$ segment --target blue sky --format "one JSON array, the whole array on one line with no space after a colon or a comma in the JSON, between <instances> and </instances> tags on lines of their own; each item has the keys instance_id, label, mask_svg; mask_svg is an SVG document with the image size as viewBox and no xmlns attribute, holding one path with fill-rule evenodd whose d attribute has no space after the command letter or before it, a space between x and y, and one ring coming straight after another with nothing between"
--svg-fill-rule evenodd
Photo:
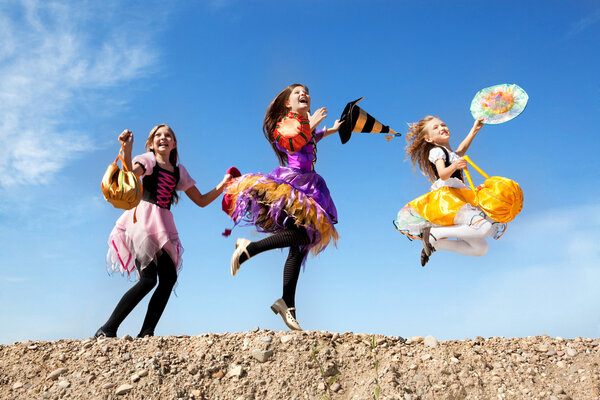
<instances>
[{"instance_id":1,"label":"blue sky","mask_svg":"<svg viewBox=\"0 0 600 400\"><path fill-rule=\"evenodd\" d=\"M406 133L407 124L431 113L448 123L455 148L474 123L469 111L470 100L479 89L499 83L516 83L527 91L531 100L522 115L508 123L483 127L467 154L489 174L509 177L520 183L525 195L524 209L482 259L437 252L425 269L419 265L420 243L408 241L391 226L399 207L428 190L428 182L404 158L404 137L387 142L382 137L356 134L342 147L336 134L319 143L317 171L326 179L339 212L339 243L309 261L299 280L296 303L303 329L460 339L478 336L600 336L600 246L600 219L598 159L600 115L600 4L596 1L475 2L471 1L249 1L233 0L154 2L59 2L7 0L0 2L0 136L5 147L0 167L0 342L89 337L106 319L131 282L119 275L108 276L105 269L106 239L120 213L103 199L99 185L103 172L116 155L118 132L130 128L135 134L134 153L140 153L150 128L159 123L169 123L177 134L180 158L203 192L211 190L231 164L246 172L269 172L278 161L261 133L261 125L268 102L286 85L300 81L310 87L313 107L327 106L330 127L348 101L364 96L361 107L398 132ZM160 335L243 331L258 327L280 330L286 327L268 308L280 295L285 253L274 251L249 260L234 279L229 275L229 261L236 237L261 238L251 228L236 228L229 239L219 234L232 224L220 209L220 200L201 210L185 197L173 210L185 252L179 283L155 332ZM119 334L137 334L147 306L147 297L122 325Z\"/></svg>"}]
</instances>

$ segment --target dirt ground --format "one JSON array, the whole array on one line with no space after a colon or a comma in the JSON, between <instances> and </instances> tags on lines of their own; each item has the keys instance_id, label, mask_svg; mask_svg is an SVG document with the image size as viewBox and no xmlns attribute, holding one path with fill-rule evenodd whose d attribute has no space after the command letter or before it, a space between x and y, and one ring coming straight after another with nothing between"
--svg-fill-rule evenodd
<instances>
[{"instance_id":1,"label":"dirt ground","mask_svg":"<svg viewBox=\"0 0 600 400\"><path fill-rule=\"evenodd\" d=\"M159 337L136 339L130 337L59 341L53 342L31 341L0 346L0 399L198 399L211 400L292 399L387 399L392 400L443 399L545 399L553 400L600 399L600 352L598 339L584 338L566 339L543 336L523 338L477 338L472 340L438 341L431 336L407 338L347 333L313 332L280 332L259 330L252 332Z\"/></svg>"}]
</instances>

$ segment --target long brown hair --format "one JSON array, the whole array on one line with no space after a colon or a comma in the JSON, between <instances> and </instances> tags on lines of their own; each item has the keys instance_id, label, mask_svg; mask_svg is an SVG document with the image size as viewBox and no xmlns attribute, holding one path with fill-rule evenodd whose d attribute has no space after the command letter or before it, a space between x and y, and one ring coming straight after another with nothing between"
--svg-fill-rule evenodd
<instances>
[{"instance_id":1,"label":"long brown hair","mask_svg":"<svg viewBox=\"0 0 600 400\"><path fill-rule=\"evenodd\" d=\"M280 165L287 165L288 161L287 157L287 153L279 150L273 137L273 133L277 124L290 111L286 104L289 99L290 95L295 87L302 86L308 95L308 88L302 84L297 83L288 86L277 95L271 102L267 109L263 124L263 132L265 137L273 149L279 161Z\"/></svg>"},{"instance_id":2,"label":"long brown hair","mask_svg":"<svg viewBox=\"0 0 600 400\"><path fill-rule=\"evenodd\" d=\"M424 175L435 181L437 179L435 171L429 159L429 152L435 145L426 141L425 124L433 119L438 117L430 116L426 116L417 122L409 125L409 129L406 138L407 143L406 150L406 154L415 168L418 163L419 168Z\"/></svg>"},{"instance_id":3,"label":"long brown hair","mask_svg":"<svg viewBox=\"0 0 600 400\"><path fill-rule=\"evenodd\" d=\"M150 132L147 140L145 146L146 151L150 151L154 153L154 149L150 149L157 131L162 127L166 127L168 129L174 140L177 144L177 140L174 132L170 126L166 124L160 124L153 127ZM177 168L178 158L177 146L171 150L169 157L169 161L174 168ZM171 204L175 204L178 202L179 198L177 191L174 191L173 195L171 199Z\"/></svg>"}]
</instances>

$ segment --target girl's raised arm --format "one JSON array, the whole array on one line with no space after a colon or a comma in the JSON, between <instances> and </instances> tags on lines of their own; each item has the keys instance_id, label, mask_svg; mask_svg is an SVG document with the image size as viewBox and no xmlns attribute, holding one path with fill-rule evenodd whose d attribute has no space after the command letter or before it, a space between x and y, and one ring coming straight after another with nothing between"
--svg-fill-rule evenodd
<instances>
[{"instance_id":1,"label":"girl's raised arm","mask_svg":"<svg viewBox=\"0 0 600 400\"><path fill-rule=\"evenodd\" d=\"M143 168L138 164L132 167L132 156L133 134L130 130L126 129L117 137L119 141L123 146L123 158L126 166L128 170L134 172L135 175L139 177L144 173Z\"/></svg>"},{"instance_id":2,"label":"girl's raised arm","mask_svg":"<svg viewBox=\"0 0 600 400\"><path fill-rule=\"evenodd\" d=\"M318 108L313 114L308 113L308 117L310 124L311 131L315 129L327 116L327 111L325 107ZM330 135L338 131L342 121L336 120L333 127L325 130L323 137Z\"/></svg>"},{"instance_id":3,"label":"girl's raised arm","mask_svg":"<svg viewBox=\"0 0 600 400\"><path fill-rule=\"evenodd\" d=\"M479 130L483 127L484 123L483 122L483 118L475 120L473 126L468 134L464 140L460 144L456 152L459 156L463 156L467 151Z\"/></svg>"},{"instance_id":4,"label":"girl's raised arm","mask_svg":"<svg viewBox=\"0 0 600 400\"><path fill-rule=\"evenodd\" d=\"M194 203L200 207L205 207L214 201L225 189L233 178L230 174L226 174L223 179L216 187L206 194L202 194L195 185L191 187L185 191L186 194Z\"/></svg>"},{"instance_id":5,"label":"girl's raised arm","mask_svg":"<svg viewBox=\"0 0 600 400\"><path fill-rule=\"evenodd\" d=\"M338 132L339 128L341 125L343 121L337 120L336 119L332 128L327 128L323 136L324 137L325 137L334 133Z\"/></svg>"}]
</instances>

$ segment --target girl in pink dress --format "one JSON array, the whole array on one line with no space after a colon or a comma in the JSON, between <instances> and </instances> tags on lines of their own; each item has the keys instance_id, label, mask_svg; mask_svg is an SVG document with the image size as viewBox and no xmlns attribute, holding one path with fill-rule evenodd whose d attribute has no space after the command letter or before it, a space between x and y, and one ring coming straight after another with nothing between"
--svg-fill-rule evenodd
<instances>
[{"instance_id":1,"label":"girl in pink dress","mask_svg":"<svg viewBox=\"0 0 600 400\"><path fill-rule=\"evenodd\" d=\"M186 169L178 163L177 142L174 132L168 125L161 124L154 127L149 134L145 147L147 152L131 159L133 136L132 131L124 130L118 139L124 147L124 158L126 166L142 179L143 189L142 202L134 209L125 211L118 220L108 239L107 267L110 272L130 273L135 270L139 280L120 300L107 322L98 329L95 336L115 337L119 326L136 305L151 291L158 281L158 285L149 303L147 313L138 337L153 336L155 328L167 303L181 267L183 251L170 207L178 201L177 191L183 191L197 206L204 207L211 203L222 193L231 177L228 173L217 186L206 194L201 194Z\"/></svg>"}]
</instances>

